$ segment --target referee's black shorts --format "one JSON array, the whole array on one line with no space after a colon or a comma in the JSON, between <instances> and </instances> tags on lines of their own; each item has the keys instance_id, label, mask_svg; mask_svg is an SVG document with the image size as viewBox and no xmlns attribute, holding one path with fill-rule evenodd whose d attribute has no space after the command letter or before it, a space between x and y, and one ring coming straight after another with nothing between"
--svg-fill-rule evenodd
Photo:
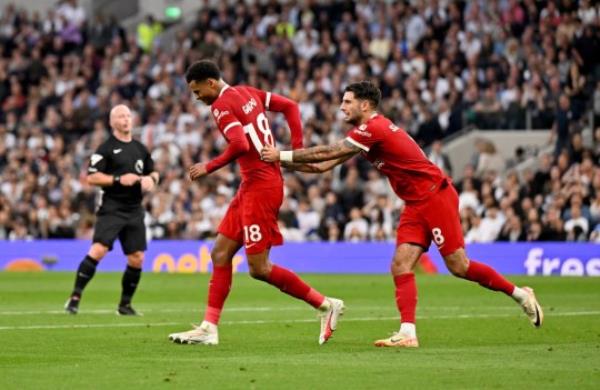
<instances>
[{"instance_id":1,"label":"referee's black shorts","mask_svg":"<svg viewBox=\"0 0 600 390\"><path fill-rule=\"evenodd\" d=\"M146 228L144 222L144 211L141 207L131 211L114 210L116 211L108 211L100 209L97 214L97 218L94 231L93 242L103 244L112 250L114 241L119 238L124 254L128 255L138 251L144 251L147 249L146 234Z\"/></svg>"}]
</instances>

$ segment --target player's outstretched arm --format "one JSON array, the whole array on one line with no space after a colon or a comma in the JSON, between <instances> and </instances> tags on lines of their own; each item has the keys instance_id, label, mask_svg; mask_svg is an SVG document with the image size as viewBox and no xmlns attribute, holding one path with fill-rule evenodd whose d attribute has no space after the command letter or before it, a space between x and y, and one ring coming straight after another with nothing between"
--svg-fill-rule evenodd
<instances>
[{"instance_id":1,"label":"player's outstretched arm","mask_svg":"<svg viewBox=\"0 0 600 390\"><path fill-rule=\"evenodd\" d=\"M286 162L284 161L280 164L285 168L291 170L309 173L323 173L328 171L352 157L352 154L338 159L317 163L302 163Z\"/></svg>"},{"instance_id":2,"label":"player's outstretched arm","mask_svg":"<svg viewBox=\"0 0 600 390\"><path fill-rule=\"evenodd\" d=\"M280 151L271 146L265 145L261 152L261 158L266 161L271 162L280 161L309 163L316 162L320 162L339 159L345 157L349 158L361 152L360 148L344 139L330 145L322 145L304 149L299 149L292 151Z\"/></svg>"}]
</instances>

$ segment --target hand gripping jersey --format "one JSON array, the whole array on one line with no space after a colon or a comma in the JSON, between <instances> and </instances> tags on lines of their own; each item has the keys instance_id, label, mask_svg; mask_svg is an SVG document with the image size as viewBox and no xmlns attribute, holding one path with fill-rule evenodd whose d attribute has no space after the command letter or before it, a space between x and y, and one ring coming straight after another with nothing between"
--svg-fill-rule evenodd
<instances>
[{"instance_id":1,"label":"hand gripping jersey","mask_svg":"<svg viewBox=\"0 0 600 390\"><path fill-rule=\"evenodd\" d=\"M367 122L350 130L346 139L351 143L360 148L367 159L381 172L387 176L395 193L406 202L417 202L423 200L436 193L442 184L448 179L438 167L429 161L424 153L412 138L402 129L393 124L390 120L379 114L374 114Z\"/></svg>"}]
</instances>

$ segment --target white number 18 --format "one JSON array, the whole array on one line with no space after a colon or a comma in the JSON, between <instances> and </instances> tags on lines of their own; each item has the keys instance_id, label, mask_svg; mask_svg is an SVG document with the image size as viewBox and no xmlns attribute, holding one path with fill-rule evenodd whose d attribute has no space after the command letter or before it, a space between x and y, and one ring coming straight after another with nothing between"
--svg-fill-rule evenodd
<instances>
[{"instance_id":1,"label":"white number 18","mask_svg":"<svg viewBox=\"0 0 600 390\"><path fill-rule=\"evenodd\" d=\"M255 148L259 153L262 149L263 145L269 145L274 146L274 139L270 127L268 120L265 114L261 112L257 117L257 125L258 129L262 135L262 142L257 131L255 127L251 122L243 127L245 133L249 134L251 141Z\"/></svg>"}]
</instances>

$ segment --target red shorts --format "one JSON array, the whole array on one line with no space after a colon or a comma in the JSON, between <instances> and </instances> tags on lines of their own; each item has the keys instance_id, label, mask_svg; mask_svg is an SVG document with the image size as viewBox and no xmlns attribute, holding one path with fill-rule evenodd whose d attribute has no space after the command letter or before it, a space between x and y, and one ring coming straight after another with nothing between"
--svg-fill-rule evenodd
<instances>
[{"instance_id":1,"label":"red shorts","mask_svg":"<svg viewBox=\"0 0 600 390\"><path fill-rule=\"evenodd\" d=\"M447 183L435 194L423 201L412 203L407 203L405 209L400 218L400 223L397 230L397 245L404 243L412 243L428 249L432 240L436 244L442 256L448 255L464 247L464 240L458 208L458 194L451 184Z\"/></svg>"},{"instance_id":2,"label":"red shorts","mask_svg":"<svg viewBox=\"0 0 600 390\"><path fill-rule=\"evenodd\" d=\"M267 189L255 190L249 189L239 190L231 202L225 215L218 228L218 232L228 238L243 244L247 254L258 254L272 247L283 244L283 238L278 227L278 214L283 198L283 187L276 187Z\"/></svg>"}]
</instances>

